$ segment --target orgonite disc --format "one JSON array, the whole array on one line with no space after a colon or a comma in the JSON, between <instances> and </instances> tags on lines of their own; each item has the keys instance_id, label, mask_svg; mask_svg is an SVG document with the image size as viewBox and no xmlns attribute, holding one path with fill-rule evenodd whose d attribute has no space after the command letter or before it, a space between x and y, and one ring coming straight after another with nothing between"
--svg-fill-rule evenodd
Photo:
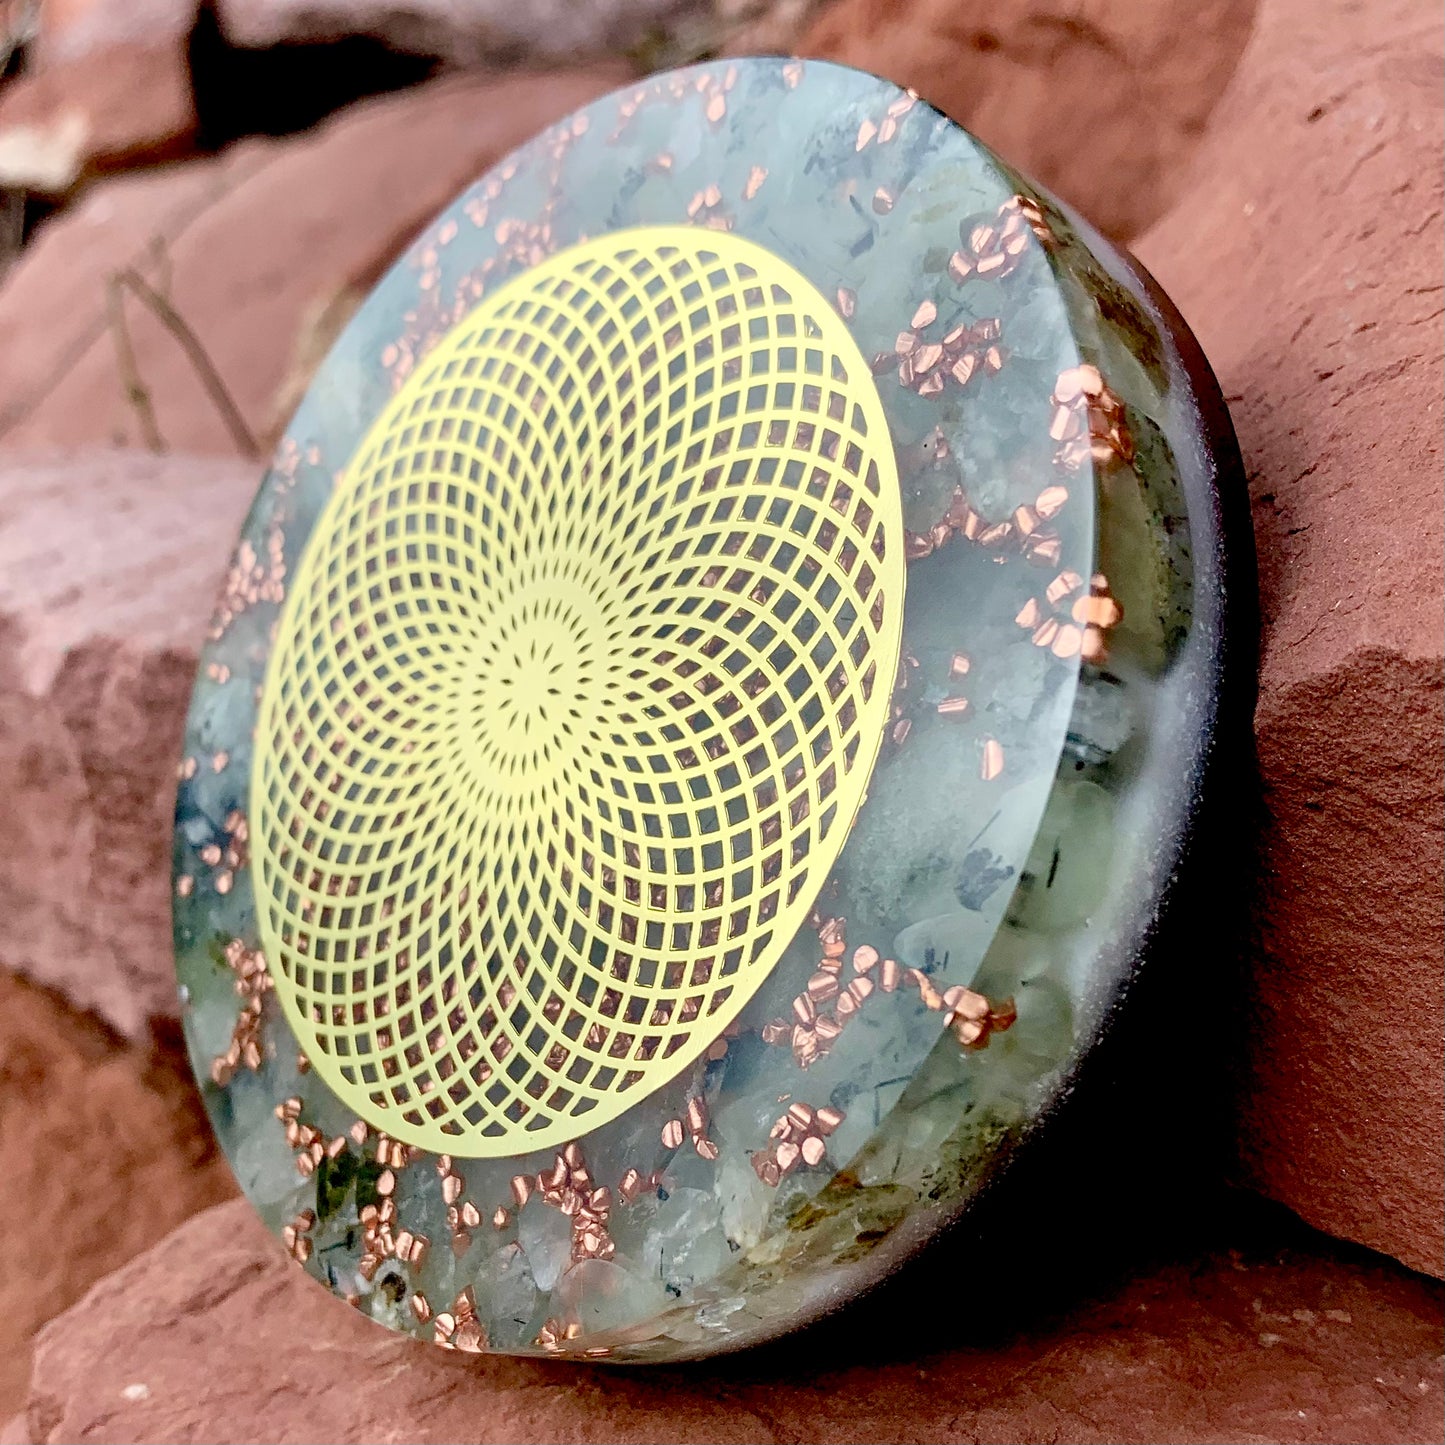
<instances>
[{"instance_id":1,"label":"orgonite disc","mask_svg":"<svg viewBox=\"0 0 1445 1445\"><path fill-rule=\"evenodd\" d=\"M452 1347L637 1359L700 1355L776 1334L878 1278L904 1250L957 1216L1067 1087L1131 976L1189 826L1227 684L1222 496L1239 485L1223 405L1183 326L1133 265L912 94L836 66L760 59L675 72L590 106L513 155L442 214L362 308L317 376L263 482L217 605L189 718L175 831L176 942L189 1042L209 1110L244 1190L306 1270L376 1320Z\"/></svg>"}]
</instances>

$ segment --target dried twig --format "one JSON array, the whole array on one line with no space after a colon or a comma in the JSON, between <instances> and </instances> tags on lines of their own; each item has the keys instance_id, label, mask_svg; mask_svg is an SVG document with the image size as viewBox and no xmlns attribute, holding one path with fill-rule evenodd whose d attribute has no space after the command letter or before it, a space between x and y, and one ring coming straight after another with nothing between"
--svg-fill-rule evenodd
<instances>
[{"instance_id":1,"label":"dried twig","mask_svg":"<svg viewBox=\"0 0 1445 1445\"><path fill-rule=\"evenodd\" d=\"M111 284L116 291L129 290L177 341L190 362L241 455L253 459L260 454L259 445L214 364L194 331L168 299L133 268L124 268L113 275ZM150 398L137 378L132 355L129 376L125 376L125 364L122 358L122 370L130 399L140 413L134 388L138 385L148 407ZM123 320L117 335L118 353L121 347L120 335L128 337ZM120 306L117 301L115 314L119 314Z\"/></svg>"},{"instance_id":2,"label":"dried twig","mask_svg":"<svg viewBox=\"0 0 1445 1445\"><path fill-rule=\"evenodd\" d=\"M172 270L170 256L165 239L157 234L151 237L148 248L154 280L154 288L167 300L171 300L171 288Z\"/></svg>"},{"instance_id":3,"label":"dried twig","mask_svg":"<svg viewBox=\"0 0 1445 1445\"><path fill-rule=\"evenodd\" d=\"M163 453L167 448L158 426L149 391L140 377L124 306L124 285L121 275L110 276L107 285L108 320L115 346L117 363L126 399L135 411L146 447L156 453Z\"/></svg>"}]
</instances>

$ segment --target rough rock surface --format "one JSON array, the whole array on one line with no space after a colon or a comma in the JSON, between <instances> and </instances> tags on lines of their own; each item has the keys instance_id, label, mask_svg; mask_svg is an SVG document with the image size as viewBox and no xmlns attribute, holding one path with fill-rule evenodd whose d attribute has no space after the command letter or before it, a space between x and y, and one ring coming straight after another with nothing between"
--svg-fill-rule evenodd
<instances>
[{"instance_id":1,"label":"rough rock surface","mask_svg":"<svg viewBox=\"0 0 1445 1445\"><path fill-rule=\"evenodd\" d=\"M1229 400L1248 468L1261 565L1263 648L1257 738L1266 812L1240 1143L1250 1181L1320 1228L1392 1253L1419 1270L1444 1273L1445 1113L1442 1109L1442 662L1441 253L1442 39L1440 10L1428 0L1382 0L1370 7L1368 29L1351 0L1266 0L1253 41L1190 179L1189 198L1137 248L1197 331Z\"/></svg>"},{"instance_id":2,"label":"rough rock surface","mask_svg":"<svg viewBox=\"0 0 1445 1445\"><path fill-rule=\"evenodd\" d=\"M195 141L197 118L182 44L122 44L21 75L0 89L0 186L51 196L64 196L80 183L107 172L160 163L189 154Z\"/></svg>"},{"instance_id":3,"label":"rough rock surface","mask_svg":"<svg viewBox=\"0 0 1445 1445\"><path fill-rule=\"evenodd\" d=\"M624 69L601 67L549 74L485 74L454 78L353 107L313 133L280 143L250 142L216 160L95 187L76 212L59 217L25 251L0 290L0 442L12 449L138 444L143 440L136 413L126 399L107 317L107 283L116 270L135 263L154 282L167 275L170 301L198 337L254 433L267 436L279 430L296 389L288 377L296 358L321 351L313 332L333 332L420 226L487 166L555 119L625 80ZM133 300L126 303L139 380L149 394L160 436L174 450L232 452L235 444L175 337ZM158 237L164 257L150 248Z\"/></svg>"},{"instance_id":4,"label":"rough rock surface","mask_svg":"<svg viewBox=\"0 0 1445 1445\"><path fill-rule=\"evenodd\" d=\"M256 466L224 460L99 454L42 462L0 462L0 798L0 949L6 962L60 992L129 1038L144 1038L150 1017L176 1012L169 915L170 830L181 729L202 634L237 530L257 483Z\"/></svg>"},{"instance_id":5,"label":"rough rock surface","mask_svg":"<svg viewBox=\"0 0 1445 1445\"><path fill-rule=\"evenodd\" d=\"M95 1021L76 1013L54 995L15 978L0 967L0 1187L0 1211L8 1266L0 1275L0 1412L21 1407L28 1377L30 1335L44 1322L76 1301L95 1280L161 1239L181 1220L233 1193L234 1183L218 1153L185 1064L174 1027L138 1046L127 1045Z\"/></svg>"},{"instance_id":6,"label":"rough rock surface","mask_svg":"<svg viewBox=\"0 0 1445 1445\"><path fill-rule=\"evenodd\" d=\"M1158 0L1145 4L1103 0L994 0L987 5L945 0L836 0L798 40L799 53L859 66L910 87L967 127L1009 161L1072 203L1108 234L1127 240L1163 214L1176 195L1182 164L1194 146L1247 41L1256 0Z\"/></svg>"},{"instance_id":7,"label":"rough rock surface","mask_svg":"<svg viewBox=\"0 0 1445 1445\"><path fill-rule=\"evenodd\" d=\"M402 49L440 56L457 63L472 64L523 54L540 59L619 52L639 44L660 27L685 16L704 14L712 8L712 0L586 0L533 0L521 5L512 0L218 0L217 7L225 34L234 44L255 47L298 41L323 41L351 34L370 34Z\"/></svg>"},{"instance_id":8,"label":"rough rock surface","mask_svg":"<svg viewBox=\"0 0 1445 1445\"><path fill-rule=\"evenodd\" d=\"M996 1329L994 1308L964 1309L936 1272L910 1296L896 1296L798 1340L713 1365L614 1372L584 1365L451 1355L403 1340L346 1311L284 1258L241 1202L210 1209L101 1284L39 1336L30 1402L7 1436L13 1441L334 1440L673 1442L1069 1441L1408 1442L1438 1440L1442 1412L1439 1289L1380 1261L1339 1257L1320 1245L1219 1248L1147 1272L1032 1328L1024 1338Z\"/></svg>"}]
</instances>

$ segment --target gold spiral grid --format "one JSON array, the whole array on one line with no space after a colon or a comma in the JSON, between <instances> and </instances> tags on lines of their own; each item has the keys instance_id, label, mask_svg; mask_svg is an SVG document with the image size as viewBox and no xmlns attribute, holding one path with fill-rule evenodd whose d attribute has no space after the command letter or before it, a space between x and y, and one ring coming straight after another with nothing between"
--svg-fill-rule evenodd
<instances>
[{"instance_id":1,"label":"gold spiral grid","mask_svg":"<svg viewBox=\"0 0 1445 1445\"><path fill-rule=\"evenodd\" d=\"M283 1008L315 1070L361 1116L401 1140L467 1157L500 1156L556 1145L614 1118L701 1055L759 987L803 923L861 805L882 735L900 650L904 575L900 505L889 430L867 366L842 321L805 277L758 245L717 232L663 226L615 233L557 254L488 297L439 344L376 419L315 526L285 602L263 688L252 782L253 877L263 946Z\"/></svg>"}]
</instances>

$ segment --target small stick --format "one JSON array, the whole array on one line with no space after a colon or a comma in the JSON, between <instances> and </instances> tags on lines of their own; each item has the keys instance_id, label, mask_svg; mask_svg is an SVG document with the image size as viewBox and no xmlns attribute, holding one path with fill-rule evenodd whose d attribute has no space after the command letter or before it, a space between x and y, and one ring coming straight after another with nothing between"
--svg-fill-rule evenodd
<instances>
[{"instance_id":1,"label":"small stick","mask_svg":"<svg viewBox=\"0 0 1445 1445\"><path fill-rule=\"evenodd\" d=\"M136 413L145 445L154 453L164 453L167 448L158 426L150 394L140 377L125 311L122 278L114 274L109 278L107 286L108 319L115 346L117 363L126 399Z\"/></svg>"},{"instance_id":2,"label":"small stick","mask_svg":"<svg viewBox=\"0 0 1445 1445\"><path fill-rule=\"evenodd\" d=\"M260 454L259 445L200 340L178 311L132 267L116 273L115 280L134 294L172 335L186 354L217 410L239 452L245 457L254 458Z\"/></svg>"}]
</instances>

